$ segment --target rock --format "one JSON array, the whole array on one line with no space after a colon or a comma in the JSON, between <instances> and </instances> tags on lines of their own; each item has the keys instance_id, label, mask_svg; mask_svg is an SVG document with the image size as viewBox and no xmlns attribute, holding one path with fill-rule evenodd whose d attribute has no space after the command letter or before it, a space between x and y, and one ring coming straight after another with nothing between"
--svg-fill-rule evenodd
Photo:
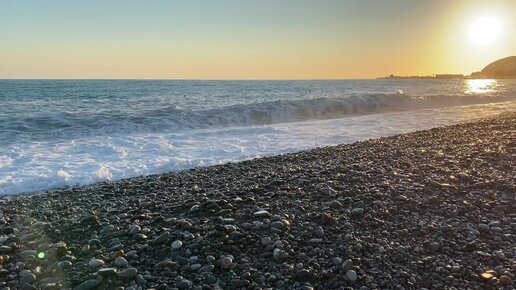
<instances>
[{"instance_id":1,"label":"rock","mask_svg":"<svg viewBox=\"0 0 516 290\"><path fill-rule=\"evenodd\" d=\"M188 289L192 286L192 282L188 280L184 279L179 282L178 282L176 286L180 289Z\"/></svg>"},{"instance_id":2,"label":"rock","mask_svg":"<svg viewBox=\"0 0 516 290\"><path fill-rule=\"evenodd\" d=\"M89 261L88 266L93 269L98 268L104 265L105 263L104 261L100 259L93 258Z\"/></svg>"},{"instance_id":3,"label":"rock","mask_svg":"<svg viewBox=\"0 0 516 290\"><path fill-rule=\"evenodd\" d=\"M356 201L352 203L352 209L360 208L364 209L365 207L365 206L364 202L359 200L360 201Z\"/></svg>"},{"instance_id":4,"label":"rock","mask_svg":"<svg viewBox=\"0 0 516 290\"><path fill-rule=\"evenodd\" d=\"M330 225L335 223L336 222L335 218L330 215L326 213L323 213L321 217L321 224L324 225Z\"/></svg>"},{"instance_id":5,"label":"rock","mask_svg":"<svg viewBox=\"0 0 516 290\"><path fill-rule=\"evenodd\" d=\"M339 257L335 257L331 259L333 265L334 264L336 266L342 265L342 261L343 262L341 258Z\"/></svg>"},{"instance_id":6,"label":"rock","mask_svg":"<svg viewBox=\"0 0 516 290\"><path fill-rule=\"evenodd\" d=\"M156 267L161 268L167 268L174 269L176 268L178 264L176 262L170 261L163 261L156 264Z\"/></svg>"},{"instance_id":7,"label":"rock","mask_svg":"<svg viewBox=\"0 0 516 290\"><path fill-rule=\"evenodd\" d=\"M253 215L254 217L259 218L263 218L270 217L270 213L268 211L264 210L259 210L261 211L254 212Z\"/></svg>"},{"instance_id":8,"label":"rock","mask_svg":"<svg viewBox=\"0 0 516 290\"><path fill-rule=\"evenodd\" d=\"M183 228L186 229L191 229L193 227L192 223L188 221L185 219L180 219L182 220L178 220L179 225Z\"/></svg>"},{"instance_id":9,"label":"rock","mask_svg":"<svg viewBox=\"0 0 516 290\"><path fill-rule=\"evenodd\" d=\"M500 283L503 285L512 285L513 281L512 280L509 276L505 275L501 275L499 278Z\"/></svg>"},{"instance_id":10,"label":"rock","mask_svg":"<svg viewBox=\"0 0 516 290\"><path fill-rule=\"evenodd\" d=\"M212 265L209 265L202 267L196 272L202 273L209 272L213 272L215 267Z\"/></svg>"},{"instance_id":11,"label":"rock","mask_svg":"<svg viewBox=\"0 0 516 290\"><path fill-rule=\"evenodd\" d=\"M23 287L20 287L20 290L38 290L38 288L31 284L26 283L21 286Z\"/></svg>"},{"instance_id":12,"label":"rock","mask_svg":"<svg viewBox=\"0 0 516 290\"><path fill-rule=\"evenodd\" d=\"M289 258L289 254L283 250L276 248L273 252L273 260L277 262L281 262L284 261Z\"/></svg>"},{"instance_id":13,"label":"rock","mask_svg":"<svg viewBox=\"0 0 516 290\"><path fill-rule=\"evenodd\" d=\"M95 279L89 279L91 280L87 280L77 286L72 289L74 290L87 290L92 289L98 285L100 283Z\"/></svg>"},{"instance_id":14,"label":"rock","mask_svg":"<svg viewBox=\"0 0 516 290\"><path fill-rule=\"evenodd\" d=\"M223 218L220 220L222 224L231 224L235 222L235 219L233 218Z\"/></svg>"},{"instance_id":15,"label":"rock","mask_svg":"<svg viewBox=\"0 0 516 290\"><path fill-rule=\"evenodd\" d=\"M342 271L346 272L352 269L353 267L353 263L351 259L349 259L345 260L342 264L341 269L342 267Z\"/></svg>"},{"instance_id":16,"label":"rock","mask_svg":"<svg viewBox=\"0 0 516 290\"><path fill-rule=\"evenodd\" d=\"M487 281L488 281L492 279L496 276L496 272L492 270L488 270L490 271L487 271L481 274L481 278Z\"/></svg>"},{"instance_id":17,"label":"rock","mask_svg":"<svg viewBox=\"0 0 516 290\"><path fill-rule=\"evenodd\" d=\"M362 216L364 212L364 209L362 208L353 208L351 212L352 216L357 217Z\"/></svg>"},{"instance_id":18,"label":"rock","mask_svg":"<svg viewBox=\"0 0 516 290\"><path fill-rule=\"evenodd\" d=\"M63 271L68 269L72 267L72 263L69 261L61 261L56 264L58 265L56 265L59 270Z\"/></svg>"},{"instance_id":19,"label":"rock","mask_svg":"<svg viewBox=\"0 0 516 290\"><path fill-rule=\"evenodd\" d=\"M114 276L116 273L116 269L114 268L102 268L97 271L97 274L103 277L107 277Z\"/></svg>"},{"instance_id":20,"label":"rock","mask_svg":"<svg viewBox=\"0 0 516 290\"><path fill-rule=\"evenodd\" d=\"M178 240L177 240L173 242L171 246L173 250L179 250L183 245L182 241Z\"/></svg>"},{"instance_id":21,"label":"rock","mask_svg":"<svg viewBox=\"0 0 516 290\"><path fill-rule=\"evenodd\" d=\"M279 221L275 221L271 223L271 227L273 228L282 229L284 226L283 222Z\"/></svg>"},{"instance_id":22,"label":"rock","mask_svg":"<svg viewBox=\"0 0 516 290\"><path fill-rule=\"evenodd\" d=\"M230 257L225 257L221 259L220 258L219 262L221 269L225 270L230 269L233 265L233 259Z\"/></svg>"},{"instance_id":23,"label":"rock","mask_svg":"<svg viewBox=\"0 0 516 290\"><path fill-rule=\"evenodd\" d=\"M16 230L12 227L5 227L2 232L3 232L4 235L9 235L14 233L15 231Z\"/></svg>"},{"instance_id":24,"label":"rock","mask_svg":"<svg viewBox=\"0 0 516 290\"><path fill-rule=\"evenodd\" d=\"M138 225L131 225L129 228L128 233L129 231L129 235L134 235L140 232L141 231L141 227Z\"/></svg>"},{"instance_id":25,"label":"rock","mask_svg":"<svg viewBox=\"0 0 516 290\"><path fill-rule=\"evenodd\" d=\"M268 237L262 237L261 240L261 244L264 245L268 245L273 243L271 242L273 242L271 238L267 236Z\"/></svg>"},{"instance_id":26,"label":"rock","mask_svg":"<svg viewBox=\"0 0 516 290\"><path fill-rule=\"evenodd\" d=\"M158 245L162 244L167 243L170 239L171 238L170 233L166 232L159 236L155 239L154 238L153 243L154 245Z\"/></svg>"},{"instance_id":27,"label":"rock","mask_svg":"<svg viewBox=\"0 0 516 290\"><path fill-rule=\"evenodd\" d=\"M207 255L206 258L206 262L210 264L213 264L215 261L215 257L211 255Z\"/></svg>"},{"instance_id":28,"label":"rock","mask_svg":"<svg viewBox=\"0 0 516 290\"><path fill-rule=\"evenodd\" d=\"M136 233L138 234L134 234L133 237L134 239L138 240L142 241L140 240L144 240L148 239L148 235L147 237L146 235L141 233Z\"/></svg>"},{"instance_id":29,"label":"rock","mask_svg":"<svg viewBox=\"0 0 516 290\"><path fill-rule=\"evenodd\" d=\"M11 253L13 249L11 248L13 247L7 246L0 246L0 254L7 254Z\"/></svg>"},{"instance_id":30,"label":"rock","mask_svg":"<svg viewBox=\"0 0 516 290\"><path fill-rule=\"evenodd\" d=\"M324 236L324 229L322 227L318 227L315 232L315 235L320 238L323 238Z\"/></svg>"},{"instance_id":31,"label":"rock","mask_svg":"<svg viewBox=\"0 0 516 290\"><path fill-rule=\"evenodd\" d=\"M480 232L485 233L489 233L490 231L490 227L486 224L478 224L477 228Z\"/></svg>"},{"instance_id":32,"label":"rock","mask_svg":"<svg viewBox=\"0 0 516 290\"><path fill-rule=\"evenodd\" d=\"M322 193L324 195L328 195L333 196L337 194L337 190L336 192L334 189L327 185L325 185L325 186L319 189L320 193Z\"/></svg>"},{"instance_id":33,"label":"rock","mask_svg":"<svg viewBox=\"0 0 516 290\"><path fill-rule=\"evenodd\" d=\"M19 255L22 259L26 259L30 257L36 257L38 253L37 250L25 250L21 252L20 251Z\"/></svg>"},{"instance_id":34,"label":"rock","mask_svg":"<svg viewBox=\"0 0 516 290\"><path fill-rule=\"evenodd\" d=\"M433 253L437 253L439 251L440 247L439 243L435 242L431 242L433 243L430 243L429 248L430 252Z\"/></svg>"},{"instance_id":35,"label":"rock","mask_svg":"<svg viewBox=\"0 0 516 290\"><path fill-rule=\"evenodd\" d=\"M341 209L343 207L342 203L336 200L333 201L329 204L330 208L337 209Z\"/></svg>"},{"instance_id":36,"label":"rock","mask_svg":"<svg viewBox=\"0 0 516 290\"><path fill-rule=\"evenodd\" d=\"M117 273L118 278L121 279L125 280L132 279L136 277L137 273L138 272L136 268L128 268L124 270Z\"/></svg>"},{"instance_id":37,"label":"rock","mask_svg":"<svg viewBox=\"0 0 516 290\"><path fill-rule=\"evenodd\" d=\"M310 271L306 269L300 269L296 271L295 275L297 279L302 280L307 279L309 276L310 275Z\"/></svg>"},{"instance_id":38,"label":"rock","mask_svg":"<svg viewBox=\"0 0 516 290\"><path fill-rule=\"evenodd\" d=\"M358 278L356 272L354 270L350 270L346 272L345 276L347 280L351 282L355 282L357 279Z\"/></svg>"},{"instance_id":39,"label":"rock","mask_svg":"<svg viewBox=\"0 0 516 290\"><path fill-rule=\"evenodd\" d=\"M137 274L135 279L136 283L143 286L147 284L147 282L145 278L141 274Z\"/></svg>"},{"instance_id":40,"label":"rock","mask_svg":"<svg viewBox=\"0 0 516 290\"><path fill-rule=\"evenodd\" d=\"M124 258L120 256L118 257L116 257L114 261L115 265L119 267L124 268L128 266L128 261Z\"/></svg>"},{"instance_id":41,"label":"rock","mask_svg":"<svg viewBox=\"0 0 516 290\"><path fill-rule=\"evenodd\" d=\"M25 275L24 275L20 277L19 284L22 285L27 284L31 284L36 280L36 276L34 274L30 273Z\"/></svg>"},{"instance_id":42,"label":"rock","mask_svg":"<svg viewBox=\"0 0 516 290\"><path fill-rule=\"evenodd\" d=\"M191 263L190 268L192 271L196 271L202 267L202 265L197 263L196 264L192 264Z\"/></svg>"}]
</instances>

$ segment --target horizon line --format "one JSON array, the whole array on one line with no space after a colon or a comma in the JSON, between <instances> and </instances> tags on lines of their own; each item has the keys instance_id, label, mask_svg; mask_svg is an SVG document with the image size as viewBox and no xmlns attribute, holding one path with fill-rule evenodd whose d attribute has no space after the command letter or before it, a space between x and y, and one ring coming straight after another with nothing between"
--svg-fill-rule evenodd
<instances>
[{"instance_id":1,"label":"horizon line","mask_svg":"<svg viewBox=\"0 0 516 290\"><path fill-rule=\"evenodd\" d=\"M283 79L261 79L257 78L255 79L251 78L247 79L232 79L198 78L199 79L193 78L0 78L0 81L7 80L166 80L189 81L314 81L318 80L323 81L331 81L354 80L374 80L383 77L378 77L374 78L312 78L293 78L291 79L287 78Z\"/></svg>"}]
</instances>

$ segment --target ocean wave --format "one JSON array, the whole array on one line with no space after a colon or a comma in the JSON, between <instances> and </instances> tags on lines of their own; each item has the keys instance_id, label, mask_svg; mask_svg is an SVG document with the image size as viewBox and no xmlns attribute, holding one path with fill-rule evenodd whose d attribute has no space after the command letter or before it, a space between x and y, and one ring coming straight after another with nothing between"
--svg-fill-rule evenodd
<instances>
[{"instance_id":1,"label":"ocean wave","mask_svg":"<svg viewBox=\"0 0 516 290\"><path fill-rule=\"evenodd\" d=\"M447 107L451 106L481 104L514 100L516 97L476 95L439 95L419 97L399 93L395 94L378 94L354 95L338 98L319 97L310 99L282 100L235 105L202 110L191 110L172 105L160 108L120 111L113 110L68 112L58 112L50 114L34 114L7 120L0 120L0 128L7 136L4 140L16 140L16 137L36 138L40 135L46 138L57 137L69 137L89 135L110 135L118 133L137 132L147 133L164 132L175 132L191 129L200 129L253 126L314 120L336 119L345 117L361 115Z\"/></svg>"}]
</instances>

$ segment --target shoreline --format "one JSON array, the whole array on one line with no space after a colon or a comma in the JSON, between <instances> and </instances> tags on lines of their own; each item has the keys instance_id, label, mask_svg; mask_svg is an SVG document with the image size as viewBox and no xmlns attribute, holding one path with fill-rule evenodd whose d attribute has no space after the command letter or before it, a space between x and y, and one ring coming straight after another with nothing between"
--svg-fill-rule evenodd
<instances>
[{"instance_id":1,"label":"shoreline","mask_svg":"<svg viewBox=\"0 0 516 290\"><path fill-rule=\"evenodd\" d=\"M120 289L135 286L131 289L236 289L243 288L318 289L361 288L469 288L512 287L516 270L516 198L514 174L516 170L516 113L508 113L478 121L292 153L173 172L43 192L1 196L0 211L0 288L47 287L42 289ZM46 253L44 258L37 258L39 253Z\"/></svg>"}]
</instances>

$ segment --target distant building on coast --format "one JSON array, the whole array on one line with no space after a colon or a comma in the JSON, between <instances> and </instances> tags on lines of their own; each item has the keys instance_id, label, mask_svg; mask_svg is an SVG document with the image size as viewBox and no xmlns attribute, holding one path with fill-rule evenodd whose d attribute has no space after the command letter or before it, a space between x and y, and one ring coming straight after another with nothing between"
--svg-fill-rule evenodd
<instances>
[{"instance_id":1,"label":"distant building on coast","mask_svg":"<svg viewBox=\"0 0 516 290\"><path fill-rule=\"evenodd\" d=\"M437 79L460 79L464 78L464 75L460 74L436 74L435 77Z\"/></svg>"},{"instance_id":2,"label":"distant building on coast","mask_svg":"<svg viewBox=\"0 0 516 290\"><path fill-rule=\"evenodd\" d=\"M470 76L465 76L461 74L436 74L433 76L397 76L393 74L386 77L382 77L378 79L469 79L486 78L509 79L516 79L516 56L511 56L492 62L481 70L482 71L474 72Z\"/></svg>"}]
</instances>

